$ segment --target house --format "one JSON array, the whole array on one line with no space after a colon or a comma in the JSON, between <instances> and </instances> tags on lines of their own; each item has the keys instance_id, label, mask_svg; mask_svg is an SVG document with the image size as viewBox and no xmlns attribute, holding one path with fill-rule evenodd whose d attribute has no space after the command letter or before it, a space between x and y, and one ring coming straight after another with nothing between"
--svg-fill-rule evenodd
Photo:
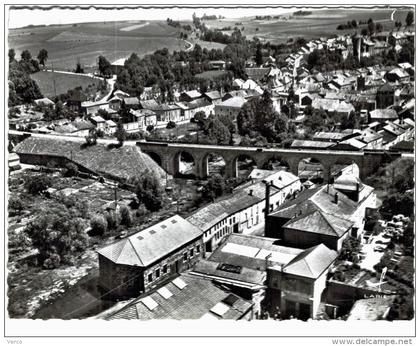
<instances>
[{"instance_id":1,"label":"house","mask_svg":"<svg viewBox=\"0 0 420 346\"><path fill-rule=\"evenodd\" d=\"M55 103L48 98L40 98L42 99L38 99L34 100L34 103L39 106L51 106L49 105L53 106Z\"/></svg>"},{"instance_id":2,"label":"house","mask_svg":"<svg viewBox=\"0 0 420 346\"><path fill-rule=\"evenodd\" d=\"M316 141L331 142L335 143L343 141L348 139L354 136L352 133L342 132L332 132L318 131L317 133L316 131L312 138Z\"/></svg>"},{"instance_id":3,"label":"house","mask_svg":"<svg viewBox=\"0 0 420 346\"><path fill-rule=\"evenodd\" d=\"M9 172L15 171L21 169L20 161L19 156L15 153L9 153L8 156L8 164Z\"/></svg>"},{"instance_id":4,"label":"house","mask_svg":"<svg viewBox=\"0 0 420 346\"><path fill-rule=\"evenodd\" d=\"M375 297L362 299L357 300L351 309L350 313L348 314L347 321L359 321L357 320L367 321L386 320L389 313L391 309L395 296L384 296Z\"/></svg>"},{"instance_id":5,"label":"house","mask_svg":"<svg viewBox=\"0 0 420 346\"><path fill-rule=\"evenodd\" d=\"M68 98L66 103L67 107L76 112L82 112L82 103L86 101L87 101L87 97L80 88L75 88L77 89L70 90L69 93L69 98Z\"/></svg>"},{"instance_id":6,"label":"house","mask_svg":"<svg viewBox=\"0 0 420 346\"><path fill-rule=\"evenodd\" d=\"M179 105L175 104L168 103L164 103L159 105L159 106L155 111L155 112L157 116L157 124L162 126L166 126L167 123L171 121L177 123L182 120L181 119L181 108Z\"/></svg>"},{"instance_id":7,"label":"house","mask_svg":"<svg viewBox=\"0 0 420 346\"><path fill-rule=\"evenodd\" d=\"M136 297L140 294L151 290L167 279L193 266L203 255L202 232L195 226L180 216L176 215L107 246L98 250L99 268L99 286L112 297Z\"/></svg>"},{"instance_id":8,"label":"house","mask_svg":"<svg viewBox=\"0 0 420 346\"><path fill-rule=\"evenodd\" d=\"M212 70L224 70L226 67L226 62L222 60L212 60L208 62Z\"/></svg>"},{"instance_id":9,"label":"house","mask_svg":"<svg viewBox=\"0 0 420 346\"><path fill-rule=\"evenodd\" d=\"M117 124L112 120L106 120L105 123L105 131L108 135L112 135L116 132L117 126Z\"/></svg>"},{"instance_id":10,"label":"house","mask_svg":"<svg viewBox=\"0 0 420 346\"><path fill-rule=\"evenodd\" d=\"M194 100L190 102L179 102L175 104L180 108L180 121L188 121L193 118L196 113L200 112L204 112L207 118L214 110L214 104L205 98L200 98Z\"/></svg>"},{"instance_id":11,"label":"house","mask_svg":"<svg viewBox=\"0 0 420 346\"><path fill-rule=\"evenodd\" d=\"M376 94L376 104L377 108L382 109L386 108L390 106L394 105L394 89L388 82L380 87L379 87Z\"/></svg>"},{"instance_id":12,"label":"house","mask_svg":"<svg viewBox=\"0 0 420 346\"><path fill-rule=\"evenodd\" d=\"M181 102L190 102L194 100L198 99L202 97L202 95L199 91L195 90L190 90L192 91L185 91L180 93L179 100Z\"/></svg>"},{"instance_id":13,"label":"house","mask_svg":"<svg viewBox=\"0 0 420 346\"><path fill-rule=\"evenodd\" d=\"M353 151L361 150L365 148L366 148L366 143L362 141L357 138L351 138L341 141L334 146L333 150L340 150L344 151L348 150Z\"/></svg>"},{"instance_id":14,"label":"house","mask_svg":"<svg viewBox=\"0 0 420 346\"><path fill-rule=\"evenodd\" d=\"M125 62L127 59L125 58L121 58L111 63L111 66L113 73L117 75L123 70Z\"/></svg>"},{"instance_id":15,"label":"house","mask_svg":"<svg viewBox=\"0 0 420 346\"><path fill-rule=\"evenodd\" d=\"M109 108L108 101L103 100L101 101L97 101L93 102L89 101L83 102L81 104L81 109L84 114L91 115L96 115L100 108L105 110Z\"/></svg>"},{"instance_id":16,"label":"house","mask_svg":"<svg viewBox=\"0 0 420 346\"><path fill-rule=\"evenodd\" d=\"M232 195L226 197L216 201L198 210L186 219L203 231L203 239L207 252L212 252L230 233L241 233L248 234L262 226L266 213L277 209L283 204L286 199L302 190L302 186L298 177L289 172L283 171L274 171L255 169L250 174L250 182L233 191Z\"/></svg>"},{"instance_id":17,"label":"house","mask_svg":"<svg viewBox=\"0 0 420 346\"><path fill-rule=\"evenodd\" d=\"M76 136L81 137L85 137L89 135L90 130L94 129L96 127L90 122L82 120L77 120L79 121L75 121L68 123L67 123L60 125L54 126L54 132L64 134Z\"/></svg>"},{"instance_id":18,"label":"house","mask_svg":"<svg viewBox=\"0 0 420 346\"><path fill-rule=\"evenodd\" d=\"M370 111L368 114L368 121L369 123L374 122L384 123L389 120L389 121L393 121L399 118L398 114L397 113L394 109L375 109L377 110Z\"/></svg>"},{"instance_id":19,"label":"house","mask_svg":"<svg viewBox=\"0 0 420 346\"><path fill-rule=\"evenodd\" d=\"M377 209L376 196L373 188L362 183L358 177L350 171L342 174L334 180L333 184L324 185L314 189L304 190L294 199L283 204L280 209L267 217L265 227L265 236L279 239L289 246L300 247L311 246L322 243L334 249L339 250L345 237L350 236L358 237L363 233L365 217L369 214L371 209ZM326 220L323 227L321 223L311 225L310 220ZM335 230L328 229L328 223L330 219L335 221L331 224Z\"/></svg>"},{"instance_id":20,"label":"house","mask_svg":"<svg viewBox=\"0 0 420 346\"><path fill-rule=\"evenodd\" d=\"M225 289L217 286L210 280L187 273L183 273L178 277L167 283L160 288L146 295L141 296L125 306L121 309L106 316L104 320L131 319L137 319L142 321L163 319L168 320L195 320L199 319L208 320L249 320L253 319L253 303L238 296Z\"/></svg>"},{"instance_id":21,"label":"house","mask_svg":"<svg viewBox=\"0 0 420 346\"><path fill-rule=\"evenodd\" d=\"M136 97L127 97L123 99L122 105L127 109L139 109L140 107L140 100Z\"/></svg>"},{"instance_id":22,"label":"house","mask_svg":"<svg viewBox=\"0 0 420 346\"><path fill-rule=\"evenodd\" d=\"M130 114L132 114L135 119L135 121L137 124L138 129L146 130L148 126L156 126L157 124L157 116L155 112L149 109L140 109L138 110L130 110Z\"/></svg>"},{"instance_id":23,"label":"house","mask_svg":"<svg viewBox=\"0 0 420 346\"><path fill-rule=\"evenodd\" d=\"M242 107L246 102L245 98L234 96L236 97L229 98L222 102L222 103L215 105L214 112L215 110L215 115L219 117L222 116L230 116L236 118L240 111Z\"/></svg>"},{"instance_id":24,"label":"house","mask_svg":"<svg viewBox=\"0 0 420 346\"><path fill-rule=\"evenodd\" d=\"M274 308L279 306L282 318L297 318L303 320L312 319L316 318L327 283L327 276L331 269L338 255L336 251L328 249L325 245L321 244L304 250L285 265L273 260L274 255L269 257L267 263L267 285L270 291L267 295L269 301Z\"/></svg>"},{"instance_id":25,"label":"house","mask_svg":"<svg viewBox=\"0 0 420 346\"><path fill-rule=\"evenodd\" d=\"M227 287L235 293L245 299L250 300L254 303L254 309L258 314L261 310L261 301L266 300L268 306L279 307L285 319L292 315L305 320L315 316L318 309L322 293L325 287L327 274L337 256L336 252L322 245L305 250L278 245L276 239L263 237L237 234L231 234L226 240L209 258L199 261L193 269L192 274L210 279ZM294 310L290 311L290 302L293 302ZM308 308L302 304L309 304ZM303 289L305 294L301 294Z\"/></svg>"},{"instance_id":26,"label":"house","mask_svg":"<svg viewBox=\"0 0 420 346\"><path fill-rule=\"evenodd\" d=\"M410 81L410 74L408 73L404 70L400 68L394 68L385 74L385 78L390 82L392 83L397 82L402 83L406 83Z\"/></svg>"},{"instance_id":27,"label":"house","mask_svg":"<svg viewBox=\"0 0 420 346\"><path fill-rule=\"evenodd\" d=\"M205 99L206 99L214 105L219 104L222 102L222 96L221 92L217 91L213 91L207 92L203 94Z\"/></svg>"},{"instance_id":28,"label":"house","mask_svg":"<svg viewBox=\"0 0 420 346\"><path fill-rule=\"evenodd\" d=\"M293 140L293 141L290 148L295 149L329 149L335 146L336 143L329 142L325 141L303 140Z\"/></svg>"},{"instance_id":29,"label":"house","mask_svg":"<svg viewBox=\"0 0 420 346\"><path fill-rule=\"evenodd\" d=\"M390 121L387 121L386 125L383 128L379 133L383 136L383 147L384 149L388 149L398 143L402 141L406 140L406 133L405 129L401 126Z\"/></svg>"},{"instance_id":30,"label":"house","mask_svg":"<svg viewBox=\"0 0 420 346\"><path fill-rule=\"evenodd\" d=\"M104 119L100 116L94 116L90 118L90 121L95 125L97 129L102 130L104 130L106 126L105 119Z\"/></svg>"}]
</instances>

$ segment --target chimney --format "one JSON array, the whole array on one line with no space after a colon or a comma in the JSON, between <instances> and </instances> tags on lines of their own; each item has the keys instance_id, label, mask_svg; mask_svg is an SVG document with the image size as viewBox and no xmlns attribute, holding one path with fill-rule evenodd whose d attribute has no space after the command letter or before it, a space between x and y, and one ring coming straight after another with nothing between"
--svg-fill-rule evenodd
<instances>
[{"instance_id":1,"label":"chimney","mask_svg":"<svg viewBox=\"0 0 420 346\"><path fill-rule=\"evenodd\" d=\"M265 218L266 220L269 214L270 204L270 184L266 183L265 198Z\"/></svg>"},{"instance_id":2,"label":"chimney","mask_svg":"<svg viewBox=\"0 0 420 346\"><path fill-rule=\"evenodd\" d=\"M253 189L250 189L249 194L251 196L253 196Z\"/></svg>"},{"instance_id":3,"label":"chimney","mask_svg":"<svg viewBox=\"0 0 420 346\"><path fill-rule=\"evenodd\" d=\"M274 186L274 183L272 179L270 182L270 186Z\"/></svg>"},{"instance_id":4,"label":"chimney","mask_svg":"<svg viewBox=\"0 0 420 346\"><path fill-rule=\"evenodd\" d=\"M334 198L334 203L337 204L338 202L338 193L335 193Z\"/></svg>"},{"instance_id":5,"label":"chimney","mask_svg":"<svg viewBox=\"0 0 420 346\"><path fill-rule=\"evenodd\" d=\"M302 210L299 210L299 215L302 215Z\"/></svg>"}]
</instances>

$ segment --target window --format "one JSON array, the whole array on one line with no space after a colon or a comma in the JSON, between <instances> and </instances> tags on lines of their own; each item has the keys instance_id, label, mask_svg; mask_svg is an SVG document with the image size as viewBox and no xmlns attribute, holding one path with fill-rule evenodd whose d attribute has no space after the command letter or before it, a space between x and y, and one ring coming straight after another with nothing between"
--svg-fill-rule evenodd
<instances>
[{"instance_id":1,"label":"window","mask_svg":"<svg viewBox=\"0 0 420 346\"><path fill-rule=\"evenodd\" d=\"M192 249L194 248L190 249L190 257L193 257L194 255L194 249Z\"/></svg>"},{"instance_id":2,"label":"window","mask_svg":"<svg viewBox=\"0 0 420 346\"><path fill-rule=\"evenodd\" d=\"M164 265L162 270L163 274L166 274L168 271L168 267L166 264Z\"/></svg>"},{"instance_id":3,"label":"window","mask_svg":"<svg viewBox=\"0 0 420 346\"><path fill-rule=\"evenodd\" d=\"M196 250L197 253L200 253L200 245L197 245Z\"/></svg>"},{"instance_id":4,"label":"window","mask_svg":"<svg viewBox=\"0 0 420 346\"><path fill-rule=\"evenodd\" d=\"M188 255L186 251L183 255L183 260L186 261L187 261L187 255Z\"/></svg>"},{"instance_id":5,"label":"window","mask_svg":"<svg viewBox=\"0 0 420 346\"><path fill-rule=\"evenodd\" d=\"M151 273L149 274L148 275L148 281L149 283L153 281L153 274Z\"/></svg>"},{"instance_id":6,"label":"window","mask_svg":"<svg viewBox=\"0 0 420 346\"><path fill-rule=\"evenodd\" d=\"M158 269L160 268L156 269L155 274L156 278L159 278L160 276L160 269Z\"/></svg>"}]
</instances>

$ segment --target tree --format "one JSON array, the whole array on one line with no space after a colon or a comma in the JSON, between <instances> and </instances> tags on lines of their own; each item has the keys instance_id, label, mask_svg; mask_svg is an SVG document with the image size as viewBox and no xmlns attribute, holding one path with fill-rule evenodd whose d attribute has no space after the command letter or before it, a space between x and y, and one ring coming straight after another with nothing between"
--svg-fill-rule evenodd
<instances>
[{"instance_id":1,"label":"tree","mask_svg":"<svg viewBox=\"0 0 420 346\"><path fill-rule=\"evenodd\" d=\"M127 134L126 130L125 130L121 121L119 121L117 125L117 128L115 133L115 137L116 137L118 141L120 146L122 146L126 138Z\"/></svg>"},{"instance_id":2,"label":"tree","mask_svg":"<svg viewBox=\"0 0 420 346\"><path fill-rule=\"evenodd\" d=\"M237 117L237 122L238 130L241 135L247 135L251 138L260 135L265 138L269 142L276 142L277 140L281 140L281 136L285 133L289 131L288 120L286 115L280 114L274 110L270 95L266 90L261 97L251 99L243 105Z\"/></svg>"},{"instance_id":3,"label":"tree","mask_svg":"<svg viewBox=\"0 0 420 346\"><path fill-rule=\"evenodd\" d=\"M28 50L23 50L21 54L21 58L23 61L27 61L28 62L32 59L32 55L31 54Z\"/></svg>"},{"instance_id":4,"label":"tree","mask_svg":"<svg viewBox=\"0 0 420 346\"><path fill-rule=\"evenodd\" d=\"M396 194L387 195L383 201L381 210L385 213L392 215L398 214L402 214L409 217L413 216L414 210L414 201L412 193L394 193Z\"/></svg>"},{"instance_id":5,"label":"tree","mask_svg":"<svg viewBox=\"0 0 420 346\"><path fill-rule=\"evenodd\" d=\"M406 22L406 26L411 26L413 24L414 20L414 13L415 12L412 11L408 12L405 20Z\"/></svg>"},{"instance_id":6,"label":"tree","mask_svg":"<svg viewBox=\"0 0 420 346\"><path fill-rule=\"evenodd\" d=\"M359 253L361 249L360 240L352 237L350 237L343 241L341 250L338 259L343 260L350 261L356 264L359 262L359 258L357 254Z\"/></svg>"},{"instance_id":7,"label":"tree","mask_svg":"<svg viewBox=\"0 0 420 346\"><path fill-rule=\"evenodd\" d=\"M89 242L88 237L85 231L86 226L84 220L76 216L64 206L60 205L53 210L49 210L39 216L26 227L25 232L31 240L33 245L39 252L40 261L46 269L57 268L60 264L73 264L75 256L83 251L87 248Z\"/></svg>"},{"instance_id":8,"label":"tree","mask_svg":"<svg viewBox=\"0 0 420 346\"><path fill-rule=\"evenodd\" d=\"M45 69L45 64L48 58L48 53L46 49L41 49L38 54L37 58L40 64L42 64L44 67Z\"/></svg>"},{"instance_id":9,"label":"tree","mask_svg":"<svg viewBox=\"0 0 420 346\"><path fill-rule=\"evenodd\" d=\"M205 197L206 197L213 200L218 197L222 196L225 190L226 186L225 179L219 174L213 174L209 179L206 184L203 192Z\"/></svg>"},{"instance_id":10,"label":"tree","mask_svg":"<svg viewBox=\"0 0 420 346\"><path fill-rule=\"evenodd\" d=\"M65 165L65 173L64 175L68 177L77 176L78 172L78 166L75 164L71 162L70 162Z\"/></svg>"},{"instance_id":11,"label":"tree","mask_svg":"<svg viewBox=\"0 0 420 346\"><path fill-rule=\"evenodd\" d=\"M256 53L256 62L257 66L261 66L263 64L263 60L262 49L260 42L257 46Z\"/></svg>"},{"instance_id":12,"label":"tree","mask_svg":"<svg viewBox=\"0 0 420 346\"><path fill-rule=\"evenodd\" d=\"M20 214L23 209L24 211L25 205L25 204L23 200L20 197L16 196L10 196L8 203L8 208L11 215L12 216L18 214Z\"/></svg>"},{"instance_id":13,"label":"tree","mask_svg":"<svg viewBox=\"0 0 420 346\"><path fill-rule=\"evenodd\" d=\"M112 74L111 65L109 61L103 56L99 56L98 61L98 67L100 72L102 76L108 76Z\"/></svg>"},{"instance_id":14,"label":"tree","mask_svg":"<svg viewBox=\"0 0 420 346\"><path fill-rule=\"evenodd\" d=\"M11 62L15 60L15 50L11 48L8 52L9 62Z\"/></svg>"},{"instance_id":15,"label":"tree","mask_svg":"<svg viewBox=\"0 0 420 346\"><path fill-rule=\"evenodd\" d=\"M30 194L35 195L36 195L48 189L51 185L52 181L50 177L46 175L42 174L39 175L30 176L32 175L30 175L26 176L24 184L25 188Z\"/></svg>"},{"instance_id":16,"label":"tree","mask_svg":"<svg viewBox=\"0 0 420 346\"><path fill-rule=\"evenodd\" d=\"M368 30L370 35L372 35L374 33L375 29L375 22L374 24L373 20L370 19L370 21L368 21Z\"/></svg>"},{"instance_id":17,"label":"tree","mask_svg":"<svg viewBox=\"0 0 420 346\"><path fill-rule=\"evenodd\" d=\"M108 223L106 218L102 215L95 215L90 221L91 231L90 235L103 235L106 231L108 227Z\"/></svg>"},{"instance_id":18,"label":"tree","mask_svg":"<svg viewBox=\"0 0 420 346\"><path fill-rule=\"evenodd\" d=\"M80 62L77 62L76 66L75 73L84 73L84 68L83 70L82 66Z\"/></svg>"},{"instance_id":19,"label":"tree","mask_svg":"<svg viewBox=\"0 0 420 346\"><path fill-rule=\"evenodd\" d=\"M121 225L123 225L129 227L132 225L132 219L131 214L127 206L121 206L119 211L120 213Z\"/></svg>"},{"instance_id":20,"label":"tree","mask_svg":"<svg viewBox=\"0 0 420 346\"><path fill-rule=\"evenodd\" d=\"M212 116L205 122L204 131L208 138L211 142L215 142L217 144L229 144L231 136L229 129L217 118L214 116Z\"/></svg>"},{"instance_id":21,"label":"tree","mask_svg":"<svg viewBox=\"0 0 420 346\"><path fill-rule=\"evenodd\" d=\"M162 205L162 195L160 185L158 180L156 176L147 172L141 177L136 179L135 180L135 186L136 194L139 200L139 202L144 204L146 208L150 211L157 211L161 209Z\"/></svg>"},{"instance_id":22,"label":"tree","mask_svg":"<svg viewBox=\"0 0 420 346\"><path fill-rule=\"evenodd\" d=\"M86 145L91 146L91 145L95 145L97 142L97 133L96 129L90 129L89 132L88 136L85 137L86 143Z\"/></svg>"}]
</instances>

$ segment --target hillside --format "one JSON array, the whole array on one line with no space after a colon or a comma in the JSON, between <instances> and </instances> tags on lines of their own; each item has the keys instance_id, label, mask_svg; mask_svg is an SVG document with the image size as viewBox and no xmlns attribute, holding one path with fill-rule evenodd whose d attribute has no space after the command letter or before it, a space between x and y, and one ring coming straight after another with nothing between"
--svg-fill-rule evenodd
<instances>
[{"instance_id":1,"label":"hillside","mask_svg":"<svg viewBox=\"0 0 420 346\"><path fill-rule=\"evenodd\" d=\"M117 148L109 148L105 145L101 144L97 144L93 146L85 147L79 143L71 141L52 139L29 137L15 147L14 150L17 154L52 155L65 157L86 168L90 171L123 179L127 179L140 176L148 171L151 172L161 179L165 178L165 173L161 167L147 155L142 152L138 146L124 146Z\"/></svg>"},{"instance_id":2,"label":"hillside","mask_svg":"<svg viewBox=\"0 0 420 346\"><path fill-rule=\"evenodd\" d=\"M97 63L98 56L103 55L112 62L118 59L127 57L134 52L140 55L151 53L158 49L166 47L170 50L179 50L185 48L185 41L178 39L177 29L167 25L166 21L134 22L109 22L87 23L68 25L59 25L35 27L29 27L9 30L8 41L9 47L15 49L18 57L23 50L27 49L36 57L40 49L45 48L48 52L47 68L54 65L54 69L71 71L75 69L78 60L85 68L85 72L92 72Z\"/></svg>"}]
</instances>

